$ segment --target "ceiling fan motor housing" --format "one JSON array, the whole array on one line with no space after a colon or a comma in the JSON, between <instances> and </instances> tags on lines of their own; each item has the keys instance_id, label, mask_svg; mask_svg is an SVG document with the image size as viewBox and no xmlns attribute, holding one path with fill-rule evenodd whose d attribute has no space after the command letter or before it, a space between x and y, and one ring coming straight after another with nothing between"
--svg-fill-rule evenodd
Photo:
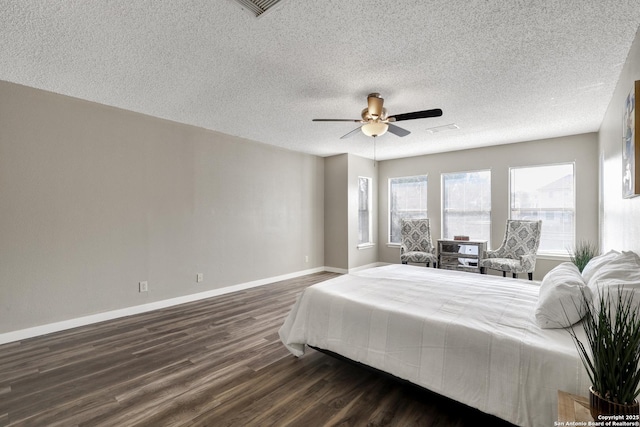
<instances>
[{"instance_id":1,"label":"ceiling fan motor housing","mask_svg":"<svg viewBox=\"0 0 640 427\"><path fill-rule=\"evenodd\" d=\"M364 108L361 113L361 116L363 120L367 122L381 120L386 120L387 116L387 112L386 108L382 108L381 114L377 118L373 116L370 112L369 108Z\"/></svg>"},{"instance_id":2,"label":"ceiling fan motor housing","mask_svg":"<svg viewBox=\"0 0 640 427\"><path fill-rule=\"evenodd\" d=\"M378 119L382 118L382 115L387 111L383 107L384 100L379 93L372 93L367 96L368 105L367 110L369 115L371 119Z\"/></svg>"}]
</instances>

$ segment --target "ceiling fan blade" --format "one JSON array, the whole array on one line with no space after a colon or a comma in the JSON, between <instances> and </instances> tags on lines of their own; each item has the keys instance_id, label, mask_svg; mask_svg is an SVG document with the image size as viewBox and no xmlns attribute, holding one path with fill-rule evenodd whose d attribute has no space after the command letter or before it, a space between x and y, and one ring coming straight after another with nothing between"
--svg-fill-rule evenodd
<instances>
[{"instance_id":1,"label":"ceiling fan blade","mask_svg":"<svg viewBox=\"0 0 640 427\"><path fill-rule=\"evenodd\" d=\"M400 137L408 136L411 132L405 129L389 123L388 126L388 131Z\"/></svg>"},{"instance_id":2,"label":"ceiling fan blade","mask_svg":"<svg viewBox=\"0 0 640 427\"><path fill-rule=\"evenodd\" d=\"M362 122L362 120L360 119L312 119L312 121L321 122Z\"/></svg>"},{"instance_id":3,"label":"ceiling fan blade","mask_svg":"<svg viewBox=\"0 0 640 427\"><path fill-rule=\"evenodd\" d=\"M416 119L427 118L438 117L442 116L442 109L433 109L431 110L426 110L408 113L395 115L388 118L389 121L399 121Z\"/></svg>"},{"instance_id":4,"label":"ceiling fan blade","mask_svg":"<svg viewBox=\"0 0 640 427\"><path fill-rule=\"evenodd\" d=\"M340 138L340 139L344 139L352 136L360 131L361 127L358 127L353 130L349 132L341 137Z\"/></svg>"},{"instance_id":5,"label":"ceiling fan blade","mask_svg":"<svg viewBox=\"0 0 640 427\"><path fill-rule=\"evenodd\" d=\"M379 93L372 93L367 97L368 105L368 112L372 119L376 119L380 117L383 112L383 104L384 100Z\"/></svg>"}]
</instances>

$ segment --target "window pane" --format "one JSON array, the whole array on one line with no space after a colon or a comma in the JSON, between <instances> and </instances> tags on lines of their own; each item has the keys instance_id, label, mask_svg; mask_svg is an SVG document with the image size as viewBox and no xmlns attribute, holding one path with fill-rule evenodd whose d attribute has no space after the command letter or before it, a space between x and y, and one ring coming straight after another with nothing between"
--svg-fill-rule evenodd
<instances>
[{"instance_id":1,"label":"window pane","mask_svg":"<svg viewBox=\"0 0 640 427\"><path fill-rule=\"evenodd\" d=\"M491 174L489 170L468 172L442 174L443 196L443 238L450 239L457 235L465 235L473 239L490 241L491 211Z\"/></svg>"},{"instance_id":2,"label":"window pane","mask_svg":"<svg viewBox=\"0 0 640 427\"><path fill-rule=\"evenodd\" d=\"M539 166L522 168L511 168L510 173L510 219L542 220L542 231L539 251L544 252L565 253L574 246L575 214L574 179L574 163L564 164Z\"/></svg>"},{"instance_id":3,"label":"window pane","mask_svg":"<svg viewBox=\"0 0 640 427\"><path fill-rule=\"evenodd\" d=\"M394 178L389 179L389 243L401 243L401 219L406 218L427 218L427 176L425 175Z\"/></svg>"},{"instance_id":4,"label":"window pane","mask_svg":"<svg viewBox=\"0 0 640 427\"><path fill-rule=\"evenodd\" d=\"M359 177L358 198L358 244L371 243L371 196L371 178Z\"/></svg>"}]
</instances>

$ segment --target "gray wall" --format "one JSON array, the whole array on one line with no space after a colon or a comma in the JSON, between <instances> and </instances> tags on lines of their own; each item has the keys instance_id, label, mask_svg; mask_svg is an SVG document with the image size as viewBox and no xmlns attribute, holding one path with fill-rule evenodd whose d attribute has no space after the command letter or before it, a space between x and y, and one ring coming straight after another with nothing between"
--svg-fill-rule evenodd
<instances>
[{"instance_id":1,"label":"gray wall","mask_svg":"<svg viewBox=\"0 0 640 427\"><path fill-rule=\"evenodd\" d=\"M325 266L338 271L346 271L349 267L349 252L348 248L349 242L348 197L349 197L347 185L348 179L348 154L342 154L325 158L324 211L325 219L324 252Z\"/></svg>"},{"instance_id":2,"label":"gray wall","mask_svg":"<svg viewBox=\"0 0 640 427\"><path fill-rule=\"evenodd\" d=\"M372 160L349 154L342 154L325 158L325 238L324 242L325 258L325 265L333 271L346 272L355 268L366 266L376 263L378 258L378 227L376 226L378 218L377 190L378 186L377 168ZM372 204L373 238L374 245L366 248L358 248L358 180L360 176L372 178L373 190L372 194L373 198Z\"/></svg>"},{"instance_id":3,"label":"gray wall","mask_svg":"<svg viewBox=\"0 0 640 427\"><path fill-rule=\"evenodd\" d=\"M388 182L389 178L424 174L428 174L428 192L427 199L433 243L442 236L441 227L442 216L441 197L441 174L448 172L482 170L490 169L492 174L491 189L492 226L491 231L491 245L494 249L499 246L504 235L504 226L509 214L509 167L549 164L567 162L575 162L576 185L576 235L578 239L588 239L596 243L598 236L598 227L597 202L598 198L597 155L597 135L593 133L573 136L468 150L459 151L380 162L379 173L379 232L380 240L379 257L382 262L399 263L399 247L388 244ZM534 279L540 279L554 266L565 259L546 257L538 257Z\"/></svg>"},{"instance_id":4,"label":"gray wall","mask_svg":"<svg viewBox=\"0 0 640 427\"><path fill-rule=\"evenodd\" d=\"M638 32L628 55L627 59L603 121L598 137L600 157L600 199L601 243L602 249L631 250L640 253L640 197L628 199L622 199L622 138L623 110L624 102L633 86L633 82L640 79L640 32ZM636 109L640 108L638 104L640 94L636 93ZM636 136L636 141L640 142L640 131ZM636 122L636 130L640 127Z\"/></svg>"},{"instance_id":5,"label":"gray wall","mask_svg":"<svg viewBox=\"0 0 640 427\"><path fill-rule=\"evenodd\" d=\"M196 128L0 81L0 333L148 303L324 266L324 159ZM149 281L148 293L138 293L138 281ZM196 283L196 273L204 273L204 282Z\"/></svg>"}]
</instances>

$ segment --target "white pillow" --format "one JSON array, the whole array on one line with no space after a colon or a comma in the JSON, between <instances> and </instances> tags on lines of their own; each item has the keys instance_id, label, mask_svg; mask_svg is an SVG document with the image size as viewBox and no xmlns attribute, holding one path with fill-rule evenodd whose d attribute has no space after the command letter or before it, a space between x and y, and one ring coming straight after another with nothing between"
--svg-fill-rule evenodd
<instances>
[{"instance_id":1,"label":"white pillow","mask_svg":"<svg viewBox=\"0 0 640 427\"><path fill-rule=\"evenodd\" d=\"M623 251L613 259L601 266L589 280L587 284L593 296L593 303L595 308L598 309L600 304L600 296L609 294L613 299L612 303L616 303L619 287L623 286L623 293L630 293L637 294L633 297L635 307L640 306L640 258L636 253L629 251Z\"/></svg>"},{"instance_id":2,"label":"white pillow","mask_svg":"<svg viewBox=\"0 0 640 427\"><path fill-rule=\"evenodd\" d=\"M585 282L592 292L595 290L596 285L603 286L612 283L618 284L629 283L636 283L640 282L640 258L636 253L629 251L623 251L615 256L607 262L598 267L592 274L585 278Z\"/></svg>"},{"instance_id":3,"label":"white pillow","mask_svg":"<svg viewBox=\"0 0 640 427\"><path fill-rule=\"evenodd\" d=\"M564 262L555 267L545 275L541 283L538 300L535 311L535 318L537 325L541 328L565 328L581 320L584 315L584 298L591 298L591 293L585 284L582 276L576 265L570 262Z\"/></svg>"},{"instance_id":4,"label":"white pillow","mask_svg":"<svg viewBox=\"0 0 640 427\"><path fill-rule=\"evenodd\" d=\"M593 257L587 264L582 271L582 275L585 283L588 283L593 275L597 273L597 272L601 267L617 257L621 253L614 250L610 250L609 252Z\"/></svg>"}]
</instances>

